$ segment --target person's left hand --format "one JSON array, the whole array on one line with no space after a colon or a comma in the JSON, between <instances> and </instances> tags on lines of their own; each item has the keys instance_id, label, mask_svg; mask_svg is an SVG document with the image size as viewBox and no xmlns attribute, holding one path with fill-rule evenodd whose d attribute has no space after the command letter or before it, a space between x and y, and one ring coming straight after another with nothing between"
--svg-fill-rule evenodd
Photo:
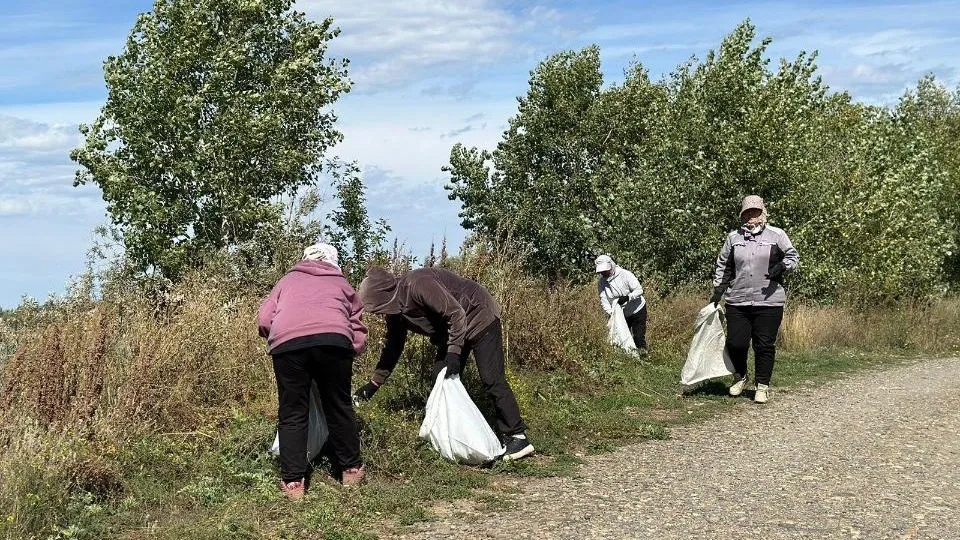
<instances>
[{"instance_id":1,"label":"person's left hand","mask_svg":"<svg viewBox=\"0 0 960 540\"><path fill-rule=\"evenodd\" d=\"M378 390L379 389L379 385L372 381L369 381L368 383L358 389L354 394L354 401L357 402L365 401L369 401Z\"/></svg>"},{"instance_id":2,"label":"person's left hand","mask_svg":"<svg viewBox=\"0 0 960 540\"><path fill-rule=\"evenodd\" d=\"M709 301L710 303L714 304L715 307L719 307L719 303L722 299L723 295L723 290L718 287L714 289L714 291Z\"/></svg>"},{"instance_id":3,"label":"person's left hand","mask_svg":"<svg viewBox=\"0 0 960 540\"><path fill-rule=\"evenodd\" d=\"M769 270L765 277L770 280L777 280L783 277L784 272L786 268L782 262L778 262L772 267Z\"/></svg>"},{"instance_id":4,"label":"person's left hand","mask_svg":"<svg viewBox=\"0 0 960 540\"><path fill-rule=\"evenodd\" d=\"M623 306L630 301L630 300L629 296L622 296L617 299L618 305Z\"/></svg>"}]
</instances>

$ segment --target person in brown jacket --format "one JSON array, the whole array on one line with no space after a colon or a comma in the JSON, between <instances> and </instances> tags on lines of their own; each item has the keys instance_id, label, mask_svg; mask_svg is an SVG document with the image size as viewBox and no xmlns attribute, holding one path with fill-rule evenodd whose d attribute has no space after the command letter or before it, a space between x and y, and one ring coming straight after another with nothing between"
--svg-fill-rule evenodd
<instances>
[{"instance_id":1,"label":"person in brown jacket","mask_svg":"<svg viewBox=\"0 0 960 540\"><path fill-rule=\"evenodd\" d=\"M355 395L358 400L369 400L390 375L402 354L408 331L427 336L437 348L437 356L433 368L434 379L445 368L447 378L459 375L469 355L473 351L479 374L485 389L494 402L499 430L506 439L505 460L518 459L532 454L535 449L526 437L526 426L521 416L516 398L506 379L499 305L485 289L474 281L463 278L445 269L425 268L410 271L398 277L379 267L371 267L357 291L367 313L384 315L387 329L385 344L370 382L357 390Z\"/></svg>"}]
</instances>

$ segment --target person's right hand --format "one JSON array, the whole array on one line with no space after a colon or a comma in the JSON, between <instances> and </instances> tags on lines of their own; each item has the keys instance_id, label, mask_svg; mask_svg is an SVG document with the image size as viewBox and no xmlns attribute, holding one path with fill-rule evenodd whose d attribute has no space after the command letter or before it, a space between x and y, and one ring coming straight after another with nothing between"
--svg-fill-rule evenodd
<instances>
[{"instance_id":1,"label":"person's right hand","mask_svg":"<svg viewBox=\"0 0 960 540\"><path fill-rule=\"evenodd\" d=\"M461 368L460 355L455 353L447 353L445 360L447 372L446 370L445 378L449 379L459 375Z\"/></svg>"},{"instance_id":2,"label":"person's right hand","mask_svg":"<svg viewBox=\"0 0 960 540\"><path fill-rule=\"evenodd\" d=\"M369 401L377 391L379 389L379 385L370 380L369 382L355 391L354 395L355 401Z\"/></svg>"}]
</instances>

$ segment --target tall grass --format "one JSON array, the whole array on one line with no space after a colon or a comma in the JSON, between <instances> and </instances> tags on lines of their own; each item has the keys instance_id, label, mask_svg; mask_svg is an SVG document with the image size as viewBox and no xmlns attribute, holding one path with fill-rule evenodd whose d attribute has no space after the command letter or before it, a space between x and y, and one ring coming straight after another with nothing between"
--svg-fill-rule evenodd
<instances>
[{"instance_id":1,"label":"tall grass","mask_svg":"<svg viewBox=\"0 0 960 540\"><path fill-rule=\"evenodd\" d=\"M956 351L960 346L960 299L953 298L930 304L910 304L899 308L881 307L860 309L838 306L789 305L787 309L781 331L782 345L788 350L847 349L876 352L891 351L910 352L928 354L942 354Z\"/></svg>"},{"instance_id":2,"label":"tall grass","mask_svg":"<svg viewBox=\"0 0 960 540\"><path fill-rule=\"evenodd\" d=\"M96 300L83 288L67 299L16 313L0 327L8 358L0 368L0 538L100 537L159 527L159 537L183 536L190 519L213 519L202 509L229 506L239 515L274 508L278 522L192 524L232 531L238 536L285 535L283 516L288 516L274 489L275 466L262 454L275 429L276 390L269 359L253 322L262 291L243 289L211 273L199 273L170 290L161 306L138 288L114 286ZM585 396L597 394L597 388L617 381L632 360L607 346L605 325L594 285L546 284L524 275L506 254L481 252L444 264L485 284L502 305L509 377L523 409L539 419L540 448L561 458L582 442L576 434L595 427L610 436L659 436L657 411L636 409L634 423L614 424L624 415L606 416L584 407ZM418 519L424 510L410 502L427 497L460 496L485 483L482 474L442 463L415 440L417 427L428 388L434 349L423 339L411 339L399 368L374 402L360 407L364 450L378 483L370 499L350 502L349 495L323 491L330 504L356 505L358 512L384 512L401 521ZM780 337L784 352L853 349L885 353L944 354L960 350L960 300L952 299L930 305L870 310L790 304ZM664 298L648 283L650 364L660 382L675 379L692 333L691 323L707 295L687 290ZM355 385L367 377L376 362L384 327L378 317L368 317L372 347L356 362ZM349 514L319 513L297 515L298 527L338 524L350 531ZM627 390L646 395L674 395L676 388L641 388L635 379ZM636 408L639 402L628 396L605 402L610 409ZM477 391L476 377L468 370L466 383ZM551 411L537 411L541 403L551 403Z\"/></svg>"}]
</instances>

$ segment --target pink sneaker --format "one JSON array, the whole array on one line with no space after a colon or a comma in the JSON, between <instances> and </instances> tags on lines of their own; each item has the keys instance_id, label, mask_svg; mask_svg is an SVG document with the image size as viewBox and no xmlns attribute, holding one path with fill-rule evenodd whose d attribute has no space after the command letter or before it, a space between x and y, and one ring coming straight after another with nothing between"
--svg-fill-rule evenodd
<instances>
[{"instance_id":1,"label":"pink sneaker","mask_svg":"<svg viewBox=\"0 0 960 540\"><path fill-rule=\"evenodd\" d=\"M342 484L345 486L357 486L364 480L365 474L365 467L361 464L360 466L344 469L342 477Z\"/></svg>"},{"instance_id":2,"label":"pink sneaker","mask_svg":"<svg viewBox=\"0 0 960 540\"><path fill-rule=\"evenodd\" d=\"M281 481L281 489L289 500L295 501L301 499L305 494L305 483L303 479L299 481L287 482Z\"/></svg>"}]
</instances>

